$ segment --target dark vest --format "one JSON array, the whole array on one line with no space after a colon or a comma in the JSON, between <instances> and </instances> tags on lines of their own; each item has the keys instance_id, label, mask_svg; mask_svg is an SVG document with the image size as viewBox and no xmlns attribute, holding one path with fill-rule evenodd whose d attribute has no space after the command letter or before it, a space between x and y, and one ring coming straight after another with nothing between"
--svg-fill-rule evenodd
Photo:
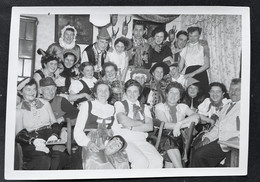
<instances>
[{"instance_id":1,"label":"dark vest","mask_svg":"<svg viewBox=\"0 0 260 182\"><path fill-rule=\"evenodd\" d=\"M79 93L79 94L84 93L88 93L86 94L92 95L92 91L91 90L88 86L83 80L78 80L82 83L83 87L82 89ZM85 101L87 101L87 98L83 97L85 98L81 98L75 101L74 104L77 105L82 102Z\"/></svg>"},{"instance_id":2,"label":"dark vest","mask_svg":"<svg viewBox=\"0 0 260 182\"><path fill-rule=\"evenodd\" d=\"M54 98L50 103L54 114L56 119L57 119L63 116L65 113L61 108L61 102L63 97L57 96L54 97Z\"/></svg>"},{"instance_id":3,"label":"dark vest","mask_svg":"<svg viewBox=\"0 0 260 182\"><path fill-rule=\"evenodd\" d=\"M88 116L87 121L85 125L85 129L96 129L98 128L98 124L97 122L98 116L96 116L91 113L92 109L92 102L90 101L88 101L89 108L88 112ZM111 127L114 121L114 116L111 116L111 118L112 122L108 124L107 128L110 129L111 129Z\"/></svg>"},{"instance_id":4,"label":"dark vest","mask_svg":"<svg viewBox=\"0 0 260 182\"><path fill-rule=\"evenodd\" d=\"M85 49L86 52L90 63L94 65L96 65L96 61L95 54L93 50L93 48L94 44L92 44L87 47ZM106 58L106 52L104 52L104 56L101 57L101 66L103 66L105 58Z\"/></svg>"}]
</instances>

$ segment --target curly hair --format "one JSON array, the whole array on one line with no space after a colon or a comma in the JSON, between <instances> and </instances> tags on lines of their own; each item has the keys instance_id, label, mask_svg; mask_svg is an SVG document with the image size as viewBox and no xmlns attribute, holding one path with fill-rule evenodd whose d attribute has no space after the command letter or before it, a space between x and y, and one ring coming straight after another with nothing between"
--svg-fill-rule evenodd
<instances>
[{"instance_id":1,"label":"curly hair","mask_svg":"<svg viewBox=\"0 0 260 182\"><path fill-rule=\"evenodd\" d=\"M213 86L219 87L224 94L224 98L229 98L229 96L228 96L226 87L223 83L217 82L213 82L209 85L208 90L209 93L210 91L211 90Z\"/></svg>"},{"instance_id":2,"label":"curly hair","mask_svg":"<svg viewBox=\"0 0 260 182\"><path fill-rule=\"evenodd\" d=\"M185 91L183 87L180 83L176 82L170 82L167 86L165 90L165 94L168 94L171 88L177 88L179 90L180 94L180 100L183 96L184 92Z\"/></svg>"}]
</instances>

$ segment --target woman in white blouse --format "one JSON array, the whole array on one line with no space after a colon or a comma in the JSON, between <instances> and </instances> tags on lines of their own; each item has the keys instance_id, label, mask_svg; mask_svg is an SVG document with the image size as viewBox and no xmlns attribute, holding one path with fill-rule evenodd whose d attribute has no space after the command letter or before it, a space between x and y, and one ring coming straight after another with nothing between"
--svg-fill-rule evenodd
<instances>
[{"instance_id":1,"label":"woman in white blouse","mask_svg":"<svg viewBox=\"0 0 260 182\"><path fill-rule=\"evenodd\" d=\"M186 78L192 77L200 81L201 85L204 88L201 90L206 90L209 84L209 80L208 78L207 71L210 67L209 52L209 48L206 42L207 41L199 41L202 29L199 27L190 27L187 29L189 37L189 41L185 48L184 47L181 53L180 52L181 58L179 65L179 71L184 73Z\"/></svg>"},{"instance_id":2,"label":"woman in white blouse","mask_svg":"<svg viewBox=\"0 0 260 182\"><path fill-rule=\"evenodd\" d=\"M165 122L165 127L159 146L159 152L163 155L165 162L165 167L172 167L179 168L183 167L181 162L183 151L183 142L181 134L179 129L190 126L190 123L193 122L198 123L199 115L192 110L185 104L179 103L184 91L184 89L180 83L176 82L172 82L167 85L165 92L166 96L166 103L160 103L155 106L155 112L156 118L160 120Z\"/></svg>"}]
</instances>

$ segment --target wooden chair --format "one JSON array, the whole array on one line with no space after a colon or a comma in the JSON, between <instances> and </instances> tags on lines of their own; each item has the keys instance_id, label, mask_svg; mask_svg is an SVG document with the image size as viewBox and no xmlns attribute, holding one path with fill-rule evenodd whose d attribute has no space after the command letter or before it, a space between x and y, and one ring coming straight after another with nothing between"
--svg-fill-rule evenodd
<instances>
[{"instance_id":1,"label":"wooden chair","mask_svg":"<svg viewBox=\"0 0 260 182\"><path fill-rule=\"evenodd\" d=\"M183 162L183 167L187 167L189 162L190 162L189 158L190 154L191 145L193 138L193 133L195 126L195 122L191 122L190 126L189 128L185 128L181 130L182 135L184 139L184 155L182 160Z\"/></svg>"},{"instance_id":2,"label":"wooden chair","mask_svg":"<svg viewBox=\"0 0 260 182\"><path fill-rule=\"evenodd\" d=\"M184 156L182 160L183 162L183 167L187 167L188 166L190 150L192 141L193 139L193 133L195 126L195 122L191 122L190 127L188 128L181 129L181 132L184 139ZM162 135L163 130L164 128L165 122L156 119L153 120L154 126L154 131L149 134L148 141L153 144L154 144L155 147L158 151L158 149ZM155 141L157 142L154 142Z\"/></svg>"},{"instance_id":3,"label":"wooden chair","mask_svg":"<svg viewBox=\"0 0 260 182\"><path fill-rule=\"evenodd\" d=\"M23 154L21 145L19 143L15 142L15 151L14 166L14 170L23 170Z\"/></svg>"}]
</instances>

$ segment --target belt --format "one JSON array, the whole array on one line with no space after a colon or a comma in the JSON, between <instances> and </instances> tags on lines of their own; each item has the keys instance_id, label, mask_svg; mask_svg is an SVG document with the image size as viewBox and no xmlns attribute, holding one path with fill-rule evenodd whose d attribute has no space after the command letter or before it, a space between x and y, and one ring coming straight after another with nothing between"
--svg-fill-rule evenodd
<instances>
[{"instance_id":1,"label":"belt","mask_svg":"<svg viewBox=\"0 0 260 182\"><path fill-rule=\"evenodd\" d=\"M29 133L35 132L47 129L51 129L52 128L51 125L48 125L41 127L34 130L31 130Z\"/></svg>"}]
</instances>

